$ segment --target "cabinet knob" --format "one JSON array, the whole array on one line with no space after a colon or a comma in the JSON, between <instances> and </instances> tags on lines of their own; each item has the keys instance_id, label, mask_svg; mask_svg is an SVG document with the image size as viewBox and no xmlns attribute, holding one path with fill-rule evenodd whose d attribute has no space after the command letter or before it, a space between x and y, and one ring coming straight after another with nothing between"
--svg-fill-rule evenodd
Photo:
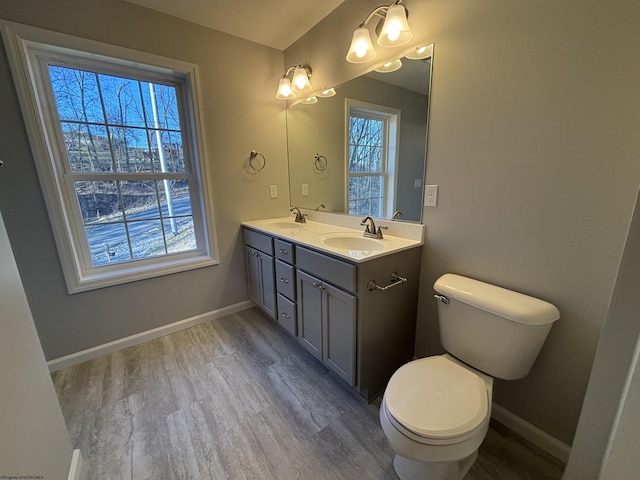
<instances>
[{"instance_id":1,"label":"cabinet knob","mask_svg":"<svg viewBox=\"0 0 640 480\"><path fill-rule=\"evenodd\" d=\"M260 255L256 252L253 252L253 256L257 257Z\"/></svg>"},{"instance_id":2,"label":"cabinet knob","mask_svg":"<svg viewBox=\"0 0 640 480\"><path fill-rule=\"evenodd\" d=\"M322 283L318 282L314 282L312 286L321 290L325 289L324 285Z\"/></svg>"},{"instance_id":3,"label":"cabinet knob","mask_svg":"<svg viewBox=\"0 0 640 480\"><path fill-rule=\"evenodd\" d=\"M280 277L280 282L282 282L286 284L290 283L289 282L289 280L283 277Z\"/></svg>"}]
</instances>

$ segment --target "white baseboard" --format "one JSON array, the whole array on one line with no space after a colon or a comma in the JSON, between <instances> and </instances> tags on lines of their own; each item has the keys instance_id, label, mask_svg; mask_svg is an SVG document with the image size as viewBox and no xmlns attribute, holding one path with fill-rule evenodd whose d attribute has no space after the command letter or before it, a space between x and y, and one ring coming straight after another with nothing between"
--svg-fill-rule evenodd
<instances>
[{"instance_id":1,"label":"white baseboard","mask_svg":"<svg viewBox=\"0 0 640 480\"><path fill-rule=\"evenodd\" d=\"M132 346L136 345L182 330L250 308L255 305L252 301L247 300L242 302L182 320L100 345L55 359L48 361L47 364L50 372L54 372L61 369L71 366Z\"/></svg>"},{"instance_id":2,"label":"white baseboard","mask_svg":"<svg viewBox=\"0 0 640 480\"><path fill-rule=\"evenodd\" d=\"M79 449L75 449L73 452L68 479L69 480L82 480L82 474L83 460L81 452Z\"/></svg>"},{"instance_id":3,"label":"white baseboard","mask_svg":"<svg viewBox=\"0 0 640 480\"><path fill-rule=\"evenodd\" d=\"M538 447L558 459L566 463L568 459L571 448L564 443L548 434L497 404L493 403L492 408L492 418Z\"/></svg>"}]
</instances>

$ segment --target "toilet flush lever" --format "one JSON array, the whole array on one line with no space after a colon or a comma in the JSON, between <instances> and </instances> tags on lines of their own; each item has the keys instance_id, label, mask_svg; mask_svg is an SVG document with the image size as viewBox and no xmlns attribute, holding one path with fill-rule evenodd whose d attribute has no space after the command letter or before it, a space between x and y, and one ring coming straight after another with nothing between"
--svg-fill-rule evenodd
<instances>
[{"instance_id":1,"label":"toilet flush lever","mask_svg":"<svg viewBox=\"0 0 640 480\"><path fill-rule=\"evenodd\" d=\"M438 300L447 305L451 302L450 301L447 297L443 295L435 294L434 297Z\"/></svg>"}]
</instances>

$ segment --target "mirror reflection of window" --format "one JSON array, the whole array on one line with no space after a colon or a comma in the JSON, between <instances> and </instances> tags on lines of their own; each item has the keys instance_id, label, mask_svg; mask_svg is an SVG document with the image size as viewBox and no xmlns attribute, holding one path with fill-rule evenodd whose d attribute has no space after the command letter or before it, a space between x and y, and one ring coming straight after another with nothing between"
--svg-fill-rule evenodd
<instances>
[{"instance_id":1,"label":"mirror reflection of window","mask_svg":"<svg viewBox=\"0 0 640 480\"><path fill-rule=\"evenodd\" d=\"M347 197L348 213L352 215L377 217L378 218L386 217L395 210L395 174L398 155L397 143L400 111L390 108L347 99L348 118L347 133Z\"/></svg>"}]
</instances>

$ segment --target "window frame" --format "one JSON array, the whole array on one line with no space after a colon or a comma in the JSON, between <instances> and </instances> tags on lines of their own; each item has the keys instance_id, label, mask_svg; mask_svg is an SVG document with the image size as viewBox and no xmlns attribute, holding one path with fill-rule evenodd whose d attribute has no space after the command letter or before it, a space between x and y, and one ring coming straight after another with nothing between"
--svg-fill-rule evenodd
<instances>
[{"instance_id":1,"label":"window frame","mask_svg":"<svg viewBox=\"0 0 640 480\"><path fill-rule=\"evenodd\" d=\"M218 264L219 257L214 225L213 209L208 196L205 146L197 66L190 63L14 23L0 20L0 27L7 52L33 155L69 293L76 293ZM81 69L97 69L102 73L119 75L143 81L159 81L179 85L177 91L186 173L188 178L197 249L185 252L169 254L94 267L88 254L88 244L77 199L69 193L73 191L73 181L82 176L67 170L66 149L46 66L63 60L65 66ZM124 180L135 180L137 173L112 173L107 176ZM140 174L139 179L151 179L154 173Z\"/></svg>"},{"instance_id":2,"label":"window frame","mask_svg":"<svg viewBox=\"0 0 640 480\"><path fill-rule=\"evenodd\" d=\"M397 185L397 178L396 174L399 156L399 146L401 117L401 111L398 109L347 98L345 102L345 205L348 213L350 196L349 181L351 177L376 176L381 176L383 180L383 196L381 218L387 218L395 210ZM349 167L349 149L351 144L350 131L350 118L354 113L358 116L384 121L382 170L381 174L375 173L361 173L351 174Z\"/></svg>"}]
</instances>

